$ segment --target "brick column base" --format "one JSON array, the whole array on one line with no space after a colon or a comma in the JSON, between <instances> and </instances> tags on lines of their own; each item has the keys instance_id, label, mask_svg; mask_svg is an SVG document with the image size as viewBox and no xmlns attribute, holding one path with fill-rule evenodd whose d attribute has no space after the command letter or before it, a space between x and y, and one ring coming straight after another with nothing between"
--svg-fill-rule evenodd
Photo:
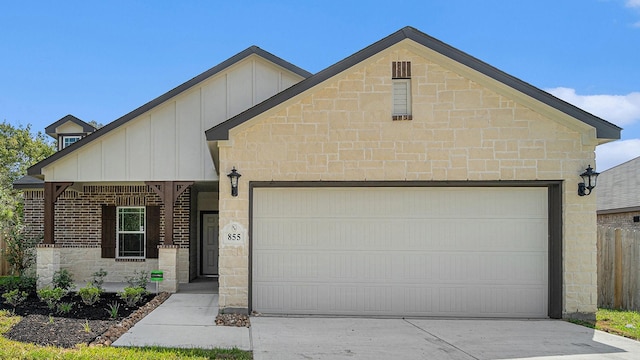
<instances>
[{"instance_id":1,"label":"brick column base","mask_svg":"<svg viewBox=\"0 0 640 360\"><path fill-rule=\"evenodd\" d=\"M163 281L160 282L159 286L159 290L174 293L178 291L179 284L178 277L178 253L179 247L176 245L158 245L159 252L158 257L158 266L159 270L163 271Z\"/></svg>"},{"instance_id":2,"label":"brick column base","mask_svg":"<svg viewBox=\"0 0 640 360\"><path fill-rule=\"evenodd\" d=\"M37 284L37 290L47 286L52 285L54 273L60 270L60 248L50 244L40 244L36 249L36 262Z\"/></svg>"}]
</instances>

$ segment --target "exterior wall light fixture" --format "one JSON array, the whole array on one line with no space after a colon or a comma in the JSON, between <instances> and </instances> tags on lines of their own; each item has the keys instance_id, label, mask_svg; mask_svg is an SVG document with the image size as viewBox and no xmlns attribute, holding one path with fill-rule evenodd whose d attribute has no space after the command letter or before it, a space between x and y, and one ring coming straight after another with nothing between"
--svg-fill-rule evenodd
<instances>
[{"instance_id":1,"label":"exterior wall light fixture","mask_svg":"<svg viewBox=\"0 0 640 360\"><path fill-rule=\"evenodd\" d=\"M582 182L578 184L578 195L581 196L589 195L592 189L596 187L596 181L599 173L594 171L589 164L585 172L580 175L582 178Z\"/></svg>"},{"instance_id":2,"label":"exterior wall light fixture","mask_svg":"<svg viewBox=\"0 0 640 360\"><path fill-rule=\"evenodd\" d=\"M234 197L238 196L238 181L240 176L241 178L241 174L237 172L237 171L234 166L229 174L226 175L230 178L231 186L231 195Z\"/></svg>"}]
</instances>

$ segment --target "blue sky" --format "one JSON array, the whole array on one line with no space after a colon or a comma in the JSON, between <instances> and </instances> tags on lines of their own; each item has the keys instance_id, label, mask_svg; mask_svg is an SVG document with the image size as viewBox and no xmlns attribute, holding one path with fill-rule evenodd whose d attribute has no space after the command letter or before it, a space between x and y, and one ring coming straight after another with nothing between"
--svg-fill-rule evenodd
<instances>
[{"instance_id":1,"label":"blue sky","mask_svg":"<svg viewBox=\"0 0 640 360\"><path fill-rule=\"evenodd\" d=\"M256 45L311 72L317 72L407 25L412 26L533 85L552 93L624 128L621 140L597 148L597 169L601 171L640 155L640 0L512 0L332 1L104 1L22 1L0 0L0 119L16 125L32 124L32 130L40 130L67 114L72 114L86 121L110 122L252 45Z\"/></svg>"}]
</instances>

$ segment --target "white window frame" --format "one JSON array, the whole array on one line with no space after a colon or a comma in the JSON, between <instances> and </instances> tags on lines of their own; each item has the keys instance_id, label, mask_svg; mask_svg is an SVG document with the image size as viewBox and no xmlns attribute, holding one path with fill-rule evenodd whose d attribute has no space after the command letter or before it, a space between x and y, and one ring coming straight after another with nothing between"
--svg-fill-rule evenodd
<instances>
[{"instance_id":1,"label":"white window frame","mask_svg":"<svg viewBox=\"0 0 640 360\"><path fill-rule=\"evenodd\" d=\"M117 206L116 209L116 258L121 259L146 259L146 208L143 206ZM142 234L143 243L142 246L142 256L120 256L120 250L119 252L120 244L120 234ZM142 209L142 220L143 224L142 228L138 231L120 231L120 209Z\"/></svg>"},{"instance_id":2,"label":"white window frame","mask_svg":"<svg viewBox=\"0 0 640 360\"><path fill-rule=\"evenodd\" d=\"M61 150L80 140L83 137L79 135L62 135L61 134L59 144L60 142L59 149L60 150ZM69 139L74 139L76 140L68 144L66 144L66 140L68 140Z\"/></svg>"},{"instance_id":3,"label":"white window frame","mask_svg":"<svg viewBox=\"0 0 640 360\"><path fill-rule=\"evenodd\" d=\"M412 115L411 108L411 79L392 79L393 91L393 116L403 116ZM406 89L406 93L404 94L399 93L396 89L396 84L404 84ZM405 102L406 105L403 110L396 106L397 101Z\"/></svg>"}]
</instances>

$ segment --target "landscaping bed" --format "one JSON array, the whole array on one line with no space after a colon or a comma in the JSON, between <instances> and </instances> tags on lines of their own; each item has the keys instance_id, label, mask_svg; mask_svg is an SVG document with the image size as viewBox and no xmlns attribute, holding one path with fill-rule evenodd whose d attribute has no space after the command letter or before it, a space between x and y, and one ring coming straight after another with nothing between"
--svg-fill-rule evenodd
<instances>
[{"instance_id":1,"label":"landscaping bed","mask_svg":"<svg viewBox=\"0 0 640 360\"><path fill-rule=\"evenodd\" d=\"M11 328L4 336L9 339L41 345L50 345L68 348L74 347L78 344L100 344L109 345L138 321L168 298L169 294L163 292L157 296L146 294L139 303L134 306L128 306L114 293L104 293L94 305L86 305L76 293L71 293L62 298L61 303L72 303L71 309L65 314L50 310L46 303L32 294L23 302L14 308L0 298L0 309L5 309L14 312L22 318L20 322ZM117 312L110 310L117 306Z\"/></svg>"}]
</instances>

